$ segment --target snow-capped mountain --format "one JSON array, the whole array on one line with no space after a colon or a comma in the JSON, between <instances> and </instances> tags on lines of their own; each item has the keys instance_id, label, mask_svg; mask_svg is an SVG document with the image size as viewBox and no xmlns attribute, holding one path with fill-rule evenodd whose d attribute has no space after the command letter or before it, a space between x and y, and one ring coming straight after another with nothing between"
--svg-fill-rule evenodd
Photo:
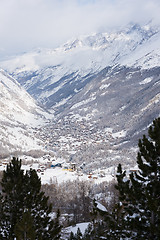
<instances>
[{"instance_id":1,"label":"snow-capped mountain","mask_svg":"<svg viewBox=\"0 0 160 240\"><path fill-rule=\"evenodd\" d=\"M35 127L41 126L46 120L47 113L39 107L37 105L35 101L23 88L19 83L10 76L3 70L0 70L0 141L1 157L9 153L16 151L27 151L35 149L40 149L41 142L37 139L35 137L33 133Z\"/></svg>"},{"instance_id":2,"label":"snow-capped mountain","mask_svg":"<svg viewBox=\"0 0 160 240\"><path fill-rule=\"evenodd\" d=\"M105 148L101 146L99 151L107 156L113 151L113 146L119 150L126 149L130 146L136 145L138 140L146 130L148 126L154 118L159 116L160 94L160 45L159 47L160 34L159 27L153 27L151 23L144 26L130 24L125 28L117 31L106 33L101 33L80 37L71 41L56 49L41 49L5 60L0 62L0 66L12 75L26 89L29 94L53 113L55 122L43 129L46 135L49 132L51 140L49 140L52 149L56 141L61 143L62 139L69 139L74 136L78 142L79 137L85 129L89 135L84 135L85 143L81 151L73 151L77 158L83 159L91 153L95 152L94 157L98 158L96 154L100 145L93 146L93 143L98 144L95 136L101 137L106 143ZM57 136L54 129L59 129ZM63 130L66 125L69 130ZM87 125L91 130L87 131ZM123 153L123 157L127 156ZM76 131L72 132L73 128ZM64 144L67 144L65 140Z\"/></svg>"},{"instance_id":3,"label":"snow-capped mountain","mask_svg":"<svg viewBox=\"0 0 160 240\"><path fill-rule=\"evenodd\" d=\"M81 90L92 80L96 73L100 72L104 68L108 66L121 65L132 67L140 66L144 68L159 66L160 60L160 49L159 45L160 33L157 28L154 28L148 25L141 27L138 25L129 25L123 30L115 32L94 34L90 36L84 36L65 44L61 47L53 50L41 50L28 53L0 63L1 67L13 75L38 102L42 103L46 106L55 110L64 104Z\"/></svg>"}]
</instances>

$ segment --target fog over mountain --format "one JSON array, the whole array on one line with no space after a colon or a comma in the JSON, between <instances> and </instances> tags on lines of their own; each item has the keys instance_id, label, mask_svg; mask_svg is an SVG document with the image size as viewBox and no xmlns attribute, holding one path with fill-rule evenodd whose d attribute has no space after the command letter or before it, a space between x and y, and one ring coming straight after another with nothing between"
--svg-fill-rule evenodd
<instances>
[{"instance_id":1,"label":"fog over mountain","mask_svg":"<svg viewBox=\"0 0 160 240\"><path fill-rule=\"evenodd\" d=\"M139 24L143 24L150 20L156 24L160 24L160 18L159 14L160 8L160 4L159 0L101 0L66 0L68 1L60 0L27 0L2 0L0 3L0 14L1 18L0 25L0 59L5 58L12 55L30 51L36 48L54 48L60 46L69 39L73 39L85 34L109 32L107 30L117 29L125 26L130 22L138 22Z\"/></svg>"}]
</instances>

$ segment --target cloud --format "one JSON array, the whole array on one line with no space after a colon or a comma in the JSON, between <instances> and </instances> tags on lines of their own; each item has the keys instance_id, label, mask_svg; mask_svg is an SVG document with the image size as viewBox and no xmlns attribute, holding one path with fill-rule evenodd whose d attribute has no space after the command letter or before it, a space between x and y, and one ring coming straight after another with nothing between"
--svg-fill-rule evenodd
<instances>
[{"instance_id":1,"label":"cloud","mask_svg":"<svg viewBox=\"0 0 160 240\"><path fill-rule=\"evenodd\" d=\"M93 32L103 31L120 26L126 25L130 22L140 22L144 23L152 19L159 24L160 20L159 14L160 10L160 5L159 0L83 0L0 0L0 49L4 49L0 53L3 54L13 54L18 52L31 50L31 49L40 47L53 48L60 45L71 38L84 34L89 34Z\"/></svg>"}]
</instances>

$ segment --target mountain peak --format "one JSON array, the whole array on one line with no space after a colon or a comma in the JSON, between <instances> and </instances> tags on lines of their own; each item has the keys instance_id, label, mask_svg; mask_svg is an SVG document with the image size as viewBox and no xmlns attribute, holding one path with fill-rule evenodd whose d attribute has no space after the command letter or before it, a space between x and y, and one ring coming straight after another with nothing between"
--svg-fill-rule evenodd
<instances>
[{"instance_id":1,"label":"mountain peak","mask_svg":"<svg viewBox=\"0 0 160 240\"><path fill-rule=\"evenodd\" d=\"M114 41L125 41L130 39L133 40L137 40L133 38L135 34L136 34L138 38L145 39L147 39L153 35L158 32L158 31L157 27L153 27L151 23L148 23L142 26L140 24L134 23L130 23L124 28L122 28L118 30L106 32L93 33L89 35L80 36L80 37L69 41L60 47L61 50L63 48L64 51L68 51L73 50L76 48L90 48L97 49L101 48L103 49L107 47ZM57 50L59 49L58 47Z\"/></svg>"}]
</instances>

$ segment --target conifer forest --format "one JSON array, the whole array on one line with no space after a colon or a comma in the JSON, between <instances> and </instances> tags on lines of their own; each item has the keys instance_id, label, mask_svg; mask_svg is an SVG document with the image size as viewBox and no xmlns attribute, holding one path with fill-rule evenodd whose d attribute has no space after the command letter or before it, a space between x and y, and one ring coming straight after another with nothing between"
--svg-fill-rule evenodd
<instances>
[{"instance_id":1,"label":"conifer forest","mask_svg":"<svg viewBox=\"0 0 160 240\"><path fill-rule=\"evenodd\" d=\"M148 134L142 136L138 143L138 152L136 160L138 169L129 173L123 170L123 166L119 163L117 167L116 178L111 184L91 187L85 182L75 182L75 194L69 194L70 183L58 186L54 183L43 185L35 170L31 169L26 171L22 170L22 161L14 156L3 172L1 178L0 211L0 239L5 240L56 240L61 239L76 240L85 239L83 240L114 239L160 240L160 118L156 118L148 129ZM88 226L83 234L79 228L76 233L71 232L68 236L65 237L64 228L79 222L89 222ZM105 207L99 207L99 204L94 197L95 192L103 193ZM67 220L61 217L64 212L68 213ZM107 203L109 194L113 200ZM70 220L69 215L75 216Z\"/></svg>"}]
</instances>

